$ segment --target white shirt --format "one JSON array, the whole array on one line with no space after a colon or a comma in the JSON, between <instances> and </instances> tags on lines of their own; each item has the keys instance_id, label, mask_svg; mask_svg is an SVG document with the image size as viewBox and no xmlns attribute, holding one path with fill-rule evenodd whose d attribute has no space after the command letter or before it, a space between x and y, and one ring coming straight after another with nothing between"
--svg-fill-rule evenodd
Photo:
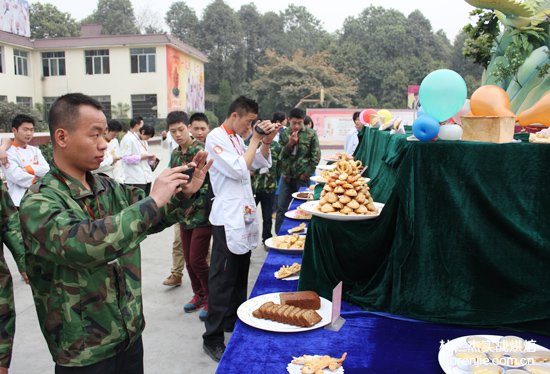
<instances>
[{"instance_id":1,"label":"white shirt","mask_svg":"<svg viewBox=\"0 0 550 374\"><path fill-rule=\"evenodd\" d=\"M178 147L178 145L173 138L170 132L167 132L166 139L163 140L161 137L161 144L162 148L169 149L170 151L171 152Z\"/></svg>"},{"instance_id":2,"label":"white shirt","mask_svg":"<svg viewBox=\"0 0 550 374\"><path fill-rule=\"evenodd\" d=\"M94 173L103 173L114 179L120 183L124 183L124 171L122 167L122 161L119 161L113 164L114 158L120 157L120 148L119 143L117 138L113 138L109 143L104 155L104 161L100 164L99 168L94 171Z\"/></svg>"},{"instance_id":3,"label":"white shirt","mask_svg":"<svg viewBox=\"0 0 550 374\"><path fill-rule=\"evenodd\" d=\"M241 137L237 135L229 135L222 125L209 133L206 139L205 149L208 153L208 159L215 160L209 172L211 185L215 196L209 218L212 225L224 226L228 249L234 254L244 254L257 247L259 237L258 226L256 218L256 206L252 191L250 175L244 156L246 148ZM272 163L271 154L266 160L258 147L251 169L270 168Z\"/></svg>"},{"instance_id":4,"label":"white shirt","mask_svg":"<svg viewBox=\"0 0 550 374\"><path fill-rule=\"evenodd\" d=\"M39 148L28 145L24 148L13 144L7 151L9 163L8 167L2 167L7 181L8 192L15 206L19 206L22 198L26 191L37 179L42 177L48 172L50 168L43 156ZM29 169L28 171L25 167Z\"/></svg>"},{"instance_id":5,"label":"white shirt","mask_svg":"<svg viewBox=\"0 0 550 374\"><path fill-rule=\"evenodd\" d=\"M353 154L359 142L358 135L358 130L355 128L351 129L346 136L345 149L345 153L349 155Z\"/></svg>"},{"instance_id":6,"label":"white shirt","mask_svg":"<svg viewBox=\"0 0 550 374\"><path fill-rule=\"evenodd\" d=\"M127 184L146 184L153 181L153 174L147 159L142 160L136 164L132 164L126 163L123 158L122 162L125 162L124 166L125 182ZM121 157L135 155L140 155L148 153L148 143L139 139L139 134L128 131L122 139L120 146Z\"/></svg>"}]
</instances>

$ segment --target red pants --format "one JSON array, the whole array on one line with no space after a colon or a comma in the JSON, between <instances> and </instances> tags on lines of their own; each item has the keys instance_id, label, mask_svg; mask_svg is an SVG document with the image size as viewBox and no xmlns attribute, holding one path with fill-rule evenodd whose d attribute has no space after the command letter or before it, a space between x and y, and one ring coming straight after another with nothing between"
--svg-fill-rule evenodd
<instances>
[{"instance_id":1,"label":"red pants","mask_svg":"<svg viewBox=\"0 0 550 374\"><path fill-rule=\"evenodd\" d=\"M204 226L191 229L185 229L180 225L181 238L186 267L188 272L194 294L204 297L208 295L208 282L209 266L206 260L207 258L212 232L212 226Z\"/></svg>"}]
</instances>

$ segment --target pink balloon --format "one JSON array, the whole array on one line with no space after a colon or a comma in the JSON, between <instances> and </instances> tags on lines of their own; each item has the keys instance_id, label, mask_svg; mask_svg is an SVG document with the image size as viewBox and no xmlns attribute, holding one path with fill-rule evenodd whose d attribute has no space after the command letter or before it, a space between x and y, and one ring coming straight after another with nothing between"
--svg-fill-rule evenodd
<instances>
[{"instance_id":1,"label":"pink balloon","mask_svg":"<svg viewBox=\"0 0 550 374\"><path fill-rule=\"evenodd\" d=\"M470 101L471 100L467 99L464 104L462 108L459 110L457 114L455 114L452 118L456 124L462 125L461 124L461 118L470 112Z\"/></svg>"},{"instance_id":2,"label":"pink balloon","mask_svg":"<svg viewBox=\"0 0 550 374\"><path fill-rule=\"evenodd\" d=\"M360 113L359 118L361 124L366 125L371 124L371 115L376 115L377 113L378 112L374 109L369 109L371 108L364 110Z\"/></svg>"}]
</instances>

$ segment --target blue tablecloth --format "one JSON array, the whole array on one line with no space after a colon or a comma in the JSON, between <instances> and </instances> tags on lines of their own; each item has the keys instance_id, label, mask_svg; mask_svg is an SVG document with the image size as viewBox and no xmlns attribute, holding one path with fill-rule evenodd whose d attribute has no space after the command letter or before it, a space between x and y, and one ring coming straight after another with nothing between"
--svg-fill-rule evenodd
<instances>
[{"instance_id":1,"label":"blue tablecloth","mask_svg":"<svg viewBox=\"0 0 550 374\"><path fill-rule=\"evenodd\" d=\"M338 358L345 352L349 353L344 365L346 374L361 373L384 374L407 373L439 374L443 372L438 363L438 354L441 340L445 342L461 336L475 334L498 335L517 335L528 340L532 339L542 346L550 347L550 338L537 335L498 330L470 329L449 325L429 323L363 311L357 306L342 302L342 316L346 321L339 332L330 331L323 328L299 333L277 333L256 329L238 321L216 373L286 373L286 368L292 357L307 354L330 355ZM296 290L298 281L285 281L275 279L274 274L283 264L289 265L295 262L301 262L301 256L286 254L271 250L267 256L250 297L275 292L287 292ZM290 228L298 225L301 221L285 219L279 233L285 233ZM303 202L294 200L288 209L294 209Z\"/></svg>"}]
</instances>

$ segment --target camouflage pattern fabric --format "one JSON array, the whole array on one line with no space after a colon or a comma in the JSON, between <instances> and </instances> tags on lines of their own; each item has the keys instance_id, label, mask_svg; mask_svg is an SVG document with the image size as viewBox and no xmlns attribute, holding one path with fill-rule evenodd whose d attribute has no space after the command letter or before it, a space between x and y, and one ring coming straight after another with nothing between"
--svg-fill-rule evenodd
<instances>
[{"instance_id":1,"label":"camouflage pattern fabric","mask_svg":"<svg viewBox=\"0 0 550 374\"><path fill-rule=\"evenodd\" d=\"M181 193L172 199L168 205L159 210L152 198L146 197L141 189L124 186L105 176L87 173L86 178L93 191L87 190L75 179L62 172L53 164L50 172L27 192L20 207L20 218L26 253L26 264L40 325L53 358L57 364L67 366L87 366L106 359L125 349L140 337L145 324L142 310L140 242L149 234L179 222L193 200L186 200Z\"/></svg>"},{"instance_id":2,"label":"camouflage pattern fabric","mask_svg":"<svg viewBox=\"0 0 550 374\"><path fill-rule=\"evenodd\" d=\"M0 179L0 233L2 241L0 244L0 367L7 368L10 366L15 328L15 312L13 292L13 285L11 275L3 254L3 244L6 244L12 253L20 272L25 272L24 259L24 250L19 223L19 215L9 195L4 183Z\"/></svg>"},{"instance_id":3,"label":"camouflage pattern fabric","mask_svg":"<svg viewBox=\"0 0 550 374\"><path fill-rule=\"evenodd\" d=\"M208 175L198 193L198 196L186 212L185 217L181 222L184 229L192 229L201 226L210 225L208 218L209 216L207 197L209 179ZM204 144L194 139L192 143L188 148L186 152L182 152L181 146L179 146L172 152L169 164L170 167L181 166L191 162L195 156L199 151L204 150Z\"/></svg>"},{"instance_id":4,"label":"camouflage pattern fabric","mask_svg":"<svg viewBox=\"0 0 550 374\"><path fill-rule=\"evenodd\" d=\"M279 158L281 171L282 176L294 179L298 179L300 175L305 173L309 176L313 175L320 160L321 153L317 133L312 129L306 128L303 124L298 136L299 140L295 154L285 146L289 143L289 136L293 133L290 126L281 133L280 139L280 143L282 147Z\"/></svg>"},{"instance_id":5,"label":"camouflage pattern fabric","mask_svg":"<svg viewBox=\"0 0 550 374\"><path fill-rule=\"evenodd\" d=\"M272 159L272 166L267 173L260 174L260 169L255 170L252 179L252 188L255 193L273 193L277 190L278 180L280 175L278 158L282 147L279 142L273 141L270 146L271 153Z\"/></svg>"}]
</instances>

